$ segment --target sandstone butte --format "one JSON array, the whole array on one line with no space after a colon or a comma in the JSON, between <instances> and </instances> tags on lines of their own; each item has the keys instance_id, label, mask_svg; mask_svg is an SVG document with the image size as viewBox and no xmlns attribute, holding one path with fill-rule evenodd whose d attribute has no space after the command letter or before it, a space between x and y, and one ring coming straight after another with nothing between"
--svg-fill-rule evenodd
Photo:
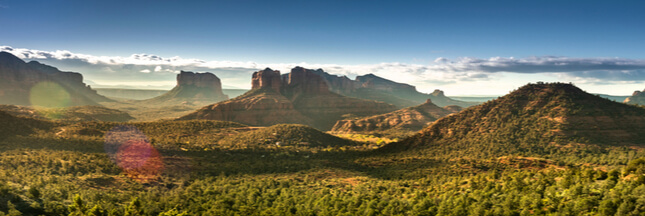
<instances>
[{"instance_id":1,"label":"sandstone butte","mask_svg":"<svg viewBox=\"0 0 645 216\"><path fill-rule=\"evenodd\" d=\"M180 120L191 119L204 119L233 121L256 126L265 126L286 123L306 124L324 130L329 130L337 120L343 119L343 115L367 116L386 113L396 110L395 106L387 103L344 96L331 91L326 81L312 70L299 67L294 67L289 74L283 74L269 68L255 72L252 76L252 90L236 98L207 106L185 116L179 118Z\"/></svg>"},{"instance_id":2,"label":"sandstone butte","mask_svg":"<svg viewBox=\"0 0 645 216\"><path fill-rule=\"evenodd\" d=\"M147 103L165 103L176 104L177 102L194 103L208 104L217 102L227 100L228 96L223 93L221 81L216 75L208 72L202 73L198 73L182 71L177 76L177 83L175 87L165 94L159 96L145 101Z\"/></svg>"}]
</instances>

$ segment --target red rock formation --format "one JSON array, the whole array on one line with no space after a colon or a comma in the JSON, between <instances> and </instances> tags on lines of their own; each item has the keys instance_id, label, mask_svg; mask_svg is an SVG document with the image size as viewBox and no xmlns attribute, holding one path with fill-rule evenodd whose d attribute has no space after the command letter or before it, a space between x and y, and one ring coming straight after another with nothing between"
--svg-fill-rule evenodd
<instances>
[{"instance_id":1,"label":"red rock formation","mask_svg":"<svg viewBox=\"0 0 645 216\"><path fill-rule=\"evenodd\" d=\"M283 79L282 84L283 84L282 91L285 96L292 99L298 97L302 95L321 94L326 94L330 93L329 89L324 79L320 76L314 73L313 74L313 70L309 70L301 67L296 67L291 70L291 73L283 75Z\"/></svg>"},{"instance_id":2,"label":"red rock formation","mask_svg":"<svg viewBox=\"0 0 645 216\"><path fill-rule=\"evenodd\" d=\"M182 71L177 76L177 86L188 85L192 85L198 87L211 88L215 90L221 90L221 82L218 77L211 73L197 73Z\"/></svg>"},{"instance_id":3,"label":"red rock formation","mask_svg":"<svg viewBox=\"0 0 645 216\"><path fill-rule=\"evenodd\" d=\"M228 96L223 93L220 79L213 74L208 72L204 73L197 73L182 71L177 76L177 85L173 89L166 93L157 97L147 100L145 102L160 104L175 104L179 101L191 103L192 102L198 102L204 104L208 104L229 99Z\"/></svg>"},{"instance_id":4,"label":"red rock formation","mask_svg":"<svg viewBox=\"0 0 645 216\"><path fill-rule=\"evenodd\" d=\"M380 102L346 97L329 91L328 87L324 79L312 70L296 67L288 74L283 75L281 80L275 78L280 78L280 72L267 69L254 73L252 83L253 89L240 97L227 101L205 107L179 119L208 119L234 121L246 124L264 126L282 123L296 123L305 124L325 130L330 129L337 120L341 119L343 114L350 114L362 116L379 114L396 110L393 105Z\"/></svg>"},{"instance_id":5,"label":"red rock formation","mask_svg":"<svg viewBox=\"0 0 645 216\"><path fill-rule=\"evenodd\" d=\"M274 91L279 93L282 85L281 80L280 71L276 71L269 69L271 68L266 68L266 69L253 73L252 78L252 89L273 89Z\"/></svg>"}]
</instances>

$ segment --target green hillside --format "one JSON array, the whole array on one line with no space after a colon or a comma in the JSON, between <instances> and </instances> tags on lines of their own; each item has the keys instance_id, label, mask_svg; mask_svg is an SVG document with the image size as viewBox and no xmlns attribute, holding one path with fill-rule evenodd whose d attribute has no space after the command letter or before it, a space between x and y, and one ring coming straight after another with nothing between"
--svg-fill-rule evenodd
<instances>
[{"instance_id":1,"label":"green hillside","mask_svg":"<svg viewBox=\"0 0 645 216\"><path fill-rule=\"evenodd\" d=\"M540 156L551 155L567 155L577 151L601 153L608 148L632 147L639 148L644 147L645 133L645 109L638 107L615 102L585 92L570 84L553 83L549 84L530 84L520 88L503 97L465 110L457 114L440 119L420 133L401 142L388 145L383 150L391 149L426 150L432 154L447 157L459 155L477 158L487 158L508 155Z\"/></svg>"}]
</instances>

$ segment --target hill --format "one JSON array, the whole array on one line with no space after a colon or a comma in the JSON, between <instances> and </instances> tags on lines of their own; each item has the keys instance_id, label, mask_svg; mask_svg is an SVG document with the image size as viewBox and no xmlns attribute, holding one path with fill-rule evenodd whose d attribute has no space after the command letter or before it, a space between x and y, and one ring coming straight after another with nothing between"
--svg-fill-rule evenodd
<instances>
[{"instance_id":1,"label":"hill","mask_svg":"<svg viewBox=\"0 0 645 216\"><path fill-rule=\"evenodd\" d=\"M399 83L371 74L361 76L357 76L354 81L345 76L337 76L327 73L320 69L310 71L321 76L326 82L331 91L342 95L371 100L375 100L393 104L400 108L415 106L424 103L426 99L430 99L439 106L444 106L455 105L465 107L476 105L479 102L470 102L455 100L445 96L442 90L435 90L432 94L419 93L414 86L403 83Z\"/></svg>"},{"instance_id":2,"label":"hill","mask_svg":"<svg viewBox=\"0 0 645 216\"><path fill-rule=\"evenodd\" d=\"M38 129L48 129L54 126L54 123L47 121L43 121L31 118L14 116L4 111L0 110L0 142L8 137L18 135L27 135L33 132Z\"/></svg>"},{"instance_id":3,"label":"hill","mask_svg":"<svg viewBox=\"0 0 645 216\"><path fill-rule=\"evenodd\" d=\"M196 111L188 114L179 118L179 120L200 119L220 120L238 122L251 125L262 126L285 123L308 124L313 124L313 121L296 110L291 102L284 96L271 90L263 89L254 89L236 98L203 107Z\"/></svg>"},{"instance_id":4,"label":"hill","mask_svg":"<svg viewBox=\"0 0 645 216\"><path fill-rule=\"evenodd\" d=\"M102 121L125 122L134 119L127 113L119 110L111 109L101 106L78 106L63 108L35 108L26 106L4 105L0 105L0 110L4 111L13 115L18 116L44 120L53 120L69 122L88 121Z\"/></svg>"},{"instance_id":5,"label":"hill","mask_svg":"<svg viewBox=\"0 0 645 216\"><path fill-rule=\"evenodd\" d=\"M337 120L342 119L343 115L349 114L361 116L380 114L395 110L394 106L386 103L343 96L330 91L325 81L318 75L307 69L296 67L289 74L281 75L279 71L275 71L268 68L253 74L252 85L252 90L240 96L233 99L204 107L194 112L179 118L180 120L195 119L205 119L229 121L233 121L256 126L266 126L283 123L305 124L324 130L330 129Z\"/></svg>"},{"instance_id":6,"label":"hill","mask_svg":"<svg viewBox=\"0 0 645 216\"><path fill-rule=\"evenodd\" d=\"M19 58L7 52L0 52L0 103L4 104L41 106L46 107L62 107L88 105L98 105L98 102L106 102L111 100L98 94L83 82L83 75L73 72L62 72L56 68L33 61L26 63Z\"/></svg>"},{"instance_id":7,"label":"hill","mask_svg":"<svg viewBox=\"0 0 645 216\"><path fill-rule=\"evenodd\" d=\"M12 135L26 133L31 131L31 128L30 128L19 118L2 111L0 111L0 140L2 140Z\"/></svg>"},{"instance_id":8,"label":"hill","mask_svg":"<svg viewBox=\"0 0 645 216\"><path fill-rule=\"evenodd\" d=\"M517 154L542 156L580 150L589 151L601 151L604 147L619 146L632 146L643 147L645 136L645 109L616 102L585 92L571 84L555 83L546 84L538 83L524 86L502 97L462 111L457 114L448 116L437 121L416 135L398 143L389 144L383 148L384 151L396 149L421 150L425 149L432 154L447 157L455 155L486 158Z\"/></svg>"},{"instance_id":9,"label":"hill","mask_svg":"<svg viewBox=\"0 0 645 216\"><path fill-rule=\"evenodd\" d=\"M287 146L318 147L337 146L348 146L357 145L356 142L340 138L320 131L304 125L292 124L279 124L273 126L238 134L233 136L226 137L219 142L220 145L225 146L243 145L246 147L252 147L277 148Z\"/></svg>"},{"instance_id":10,"label":"hill","mask_svg":"<svg viewBox=\"0 0 645 216\"><path fill-rule=\"evenodd\" d=\"M429 98L426 103L416 106L402 109L392 112L384 114L362 118L341 120L337 121L332 130L334 132L346 133L365 132L384 131L389 130L412 131L417 131L422 129L432 122L438 119L459 111L459 107L450 107L447 109L439 107L432 103Z\"/></svg>"}]
</instances>

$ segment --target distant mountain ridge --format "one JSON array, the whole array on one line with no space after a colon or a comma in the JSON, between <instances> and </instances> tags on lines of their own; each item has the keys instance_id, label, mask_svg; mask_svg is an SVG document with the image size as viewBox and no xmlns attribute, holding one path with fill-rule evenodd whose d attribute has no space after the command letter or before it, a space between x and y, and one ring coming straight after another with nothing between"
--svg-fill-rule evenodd
<instances>
[{"instance_id":1,"label":"distant mountain ridge","mask_svg":"<svg viewBox=\"0 0 645 216\"><path fill-rule=\"evenodd\" d=\"M289 74L281 75L279 71L274 71L269 68L253 73L252 90L240 96L230 100L207 106L197 111L182 117L178 119L205 119L233 121L251 125L259 125L264 126L285 123L303 124L326 130L330 129L337 120L341 119L343 114L352 114L364 116L386 113L396 109L393 105L381 102L360 99L343 96L330 91L323 78L307 69L299 67L294 67Z\"/></svg>"},{"instance_id":2,"label":"distant mountain ridge","mask_svg":"<svg viewBox=\"0 0 645 216\"><path fill-rule=\"evenodd\" d=\"M415 86L403 83L399 83L379 77L373 74L369 74L358 76L354 81L345 76L338 76L329 74L321 69L316 70L310 70L311 72L319 75L324 78L328 85L330 91L343 95L348 96L365 99L381 101L396 105L397 107L402 108L423 104L427 99L431 99L438 106L444 106L455 105L465 107L476 105L479 102L470 102L455 100L445 96L443 91L437 90L430 94L421 93L417 91Z\"/></svg>"},{"instance_id":3,"label":"distant mountain ridge","mask_svg":"<svg viewBox=\"0 0 645 216\"><path fill-rule=\"evenodd\" d=\"M39 88L43 87L41 92L50 93L55 90L64 91L64 94L69 94L69 102L58 104L56 105L64 106L98 105L98 102L106 102L113 101L99 94L89 86L83 83L83 77L80 73L60 71L56 68L33 61L26 63L19 58L7 52L0 52L0 103L4 104L21 105L33 105L29 98L34 96L32 92L34 87L40 84ZM47 97L46 95L41 97Z\"/></svg>"},{"instance_id":4,"label":"distant mountain ridge","mask_svg":"<svg viewBox=\"0 0 645 216\"><path fill-rule=\"evenodd\" d=\"M401 142L387 145L382 150L393 149L421 150L425 148L438 155L449 153L482 157L492 157L511 154L546 155L581 148L585 149L606 146L645 146L645 109L612 101L586 92L570 84L558 83L540 83L526 85L500 98L464 110L458 113L438 120L415 135Z\"/></svg>"}]
</instances>

